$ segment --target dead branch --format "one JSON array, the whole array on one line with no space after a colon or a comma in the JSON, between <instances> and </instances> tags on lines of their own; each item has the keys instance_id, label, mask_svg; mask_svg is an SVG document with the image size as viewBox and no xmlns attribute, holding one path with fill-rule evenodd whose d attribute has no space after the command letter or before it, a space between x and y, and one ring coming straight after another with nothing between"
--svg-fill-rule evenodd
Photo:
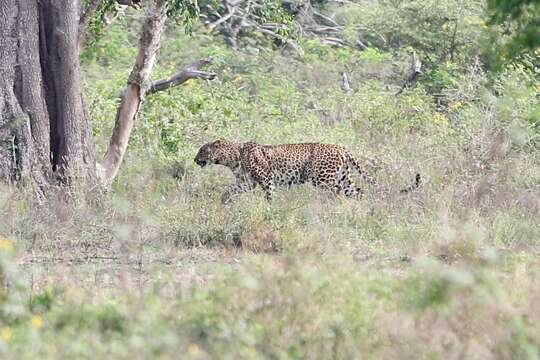
<instances>
[{"instance_id":1,"label":"dead branch","mask_svg":"<svg viewBox=\"0 0 540 360\"><path fill-rule=\"evenodd\" d=\"M364 44L361 40L357 39L356 42L356 47L361 50L367 50L368 48L368 46Z\"/></svg>"},{"instance_id":2,"label":"dead branch","mask_svg":"<svg viewBox=\"0 0 540 360\"><path fill-rule=\"evenodd\" d=\"M415 52L413 52L411 59L411 70L409 75L395 95L400 95L403 91L404 89L409 87L415 83L422 72L421 71L421 66L422 66L421 62L417 57Z\"/></svg>"},{"instance_id":3,"label":"dead branch","mask_svg":"<svg viewBox=\"0 0 540 360\"><path fill-rule=\"evenodd\" d=\"M212 72L201 71L200 68L212 62L208 59L202 59L197 62L185 68L185 69L169 78L157 80L150 83L147 89L146 93L147 95L152 94L159 91L165 90L171 87L177 86L184 83L189 80L197 78L205 80L211 80L215 78L216 74Z\"/></svg>"},{"instance_id":4,"label":"dead branch","mask_svg":"<svg viewBox=\"0 0 540 360\"><path fill-rule=\"evenodd\" d=\"M325 21L335 27L343 28L335 21L335 20L325 15L320 13L313 10L312 11L313 15Z\"/></svg>"},{"instance_id":5,"label":"dead branch","mask_svg":"<svg viewBox=\"0 0 540 360\"><path fill-rule=\"evenodd\" d=\"M316 34L321 35L327 35L338 34L342 32L342 27L337 27L323 26L321 27L305 27L303 30L308 33Z\"/></svg>"},{"instance_id":6,"label":"dead branch","mask_svg":"<svg viewBox=\"0 0 540 360\"><path fill-rule=\"evenodd\" d=\"M127 6L132 7L136 9L140 9L142 0L117 0L117 2L118 4Z\"/></svg>"},{"instance_id":7,"label":"dead branch","mask_svg":"<svg viewBox=\"0 0 540 360\"><path fill-rule=\"evenodd\" d=\"M167 5L167 0L156 0L153 7L149 11L144 23L139 42L139 51L134 65L128 80L127 86L121 95L122 99L117 111L114 129L105 155L101 163L97 164L98 175L104 186L109 187L115 178L123 159L134 124L145 96L183 83L194 78L211 79L215 78L216 74L199 70L211 61L207 59L202 59L170 78L147 83L155 63L157 52L160 46L160 39L165 25Z\"/></svg>"},{"instance_id":8,"label":"dead branch","mask_svg":"<svg viewBox=\"0 0 540 360\"><path fill-rule=\"evenodd\" d=\"M285 37L277 33L265 28L258 26L254 26L258 31L262 33L278 39L293 49L299 54L297 55L303 56L303 52L302 48L291 39Z\"/></svg>"},{"instance_id":9,"label":"dead branch","mask_svg":"<svg viewBox=\"0 0 540 360\"><path fill-rule=\"evenodd\" d=\"M223 35L227 43L233 48L238 48L240 38L254 32L262 34L269 38L275 39L293 49L299 54L303 54L302 50L295 41L279 32L283 25L278 23L269 22L263 15L265 8L264 0L222 0L216 4L207 4L201 8L201 18L205 19L207 30L212 31L218 31ZM324 14L316 8L308 1L301 2L288 0L282 2L282 9L295 18L295 27L301 36L321 39L322 43L335 47L345 47L363 50L367 49L367 45L360 41L353 40L349 41L343 36L344 26L334 19L333 15ZM384 38L376 34L385 42Z\"/></svg>"},{"instance_id":10,"label":"dead branch","mask_svg":"<svg viewBox=\"0 0 540 360\"><path fill-rule=\"evenodd\" d=\"M222 17L218 18L219 19L213 22L208 25L209 30L212 30L224 22L228 21L235 13L237 9L237 7L231 7L226 1L226 7L228 11L228 13Z\"/></svg>"}]
</instances>

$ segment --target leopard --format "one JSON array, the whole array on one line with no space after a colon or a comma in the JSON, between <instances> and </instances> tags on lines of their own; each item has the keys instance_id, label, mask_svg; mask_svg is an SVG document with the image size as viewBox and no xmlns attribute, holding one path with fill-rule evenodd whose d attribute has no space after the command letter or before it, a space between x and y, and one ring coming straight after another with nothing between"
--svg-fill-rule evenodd
<instances>
[{"instance_id":1,"label":"leopard","mask_svg":"<svg viewBox=\"0 0 540 360\"><path fill-rule=\"evenodd\" d=\"M340 145L320 143L306 143L267 145L254 142L246 142L240 143L219 139L201 146L196 155L194 162L202 168L209 165L221 165L230 169L236 178L234 183L226 187L221 199L222 203L228 203L237 195L254 190L258 185L264 191L266 200L271 200L277 187L282 186L289 187L306 183L311 183L314 187L326 189L336 195L342 194L350 198L359 198L362 194L362 189L356 186L352 177L355 172L369 184L382 189L376 180L362 167L350 151ZM417 172L412 185L400 190L401 194L416 190L421 184L421 176Z\"/></svg>"}]
</instances>

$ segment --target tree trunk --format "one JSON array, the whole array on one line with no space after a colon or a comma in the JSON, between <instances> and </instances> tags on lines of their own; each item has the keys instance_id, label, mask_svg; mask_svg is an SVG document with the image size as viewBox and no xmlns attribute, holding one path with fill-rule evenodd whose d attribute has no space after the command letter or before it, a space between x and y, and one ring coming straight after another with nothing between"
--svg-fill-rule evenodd
<instances>
[{"instance_id":1,"label":"tree trunk","mask_svg":"<svg viewBox=\"0 0 540 360\"><path fill-rule=\"evenodd\" d=\"M129 138L145 94L148 80L156 59L156 55L159 48L161 35L163 30L166 18L167 0L156 0L155 6L150 9L145 21L140 37L139 52L129 78L127 86L123 93L122 100L117 112L115 124L110 142L107 151L99 168L100 177L106 186L110 185L116 176L127 148Z\"/></svg>"},{"instance_id":2,"label":"tree trunk","mask_svg":"<svg viewBox=\"0 0 540 360\"><path fill-rule=\"evenodd\" d=\"M0 58L2 62L0 69L0 177L3 181L10 183L30 179L34 180L40 189L46 185L50 167L49 146L49 118L44 97L45 90L43 85L39 49L39 32L38 15L39 11L37 1L0 1Z\"/></svg>"},{"instance_id":3,"label":"tree trunk","mask_svg":"<svg viewBox=\"0 0 540 360\"><path fill-rule=\"evenodd\" d=\"M59 175L73 177L85 177L94 172L95 164L95 156L90 123L83 96L78 44L79 8L78 1L68 0L41 0L41 18L49 21L42 21L42 55L43 74L46 80L47 90L46 99L51 120L51 146L53 169L59 171Z\"/></svg>"},{"instance_id":4,"label":"tree trunk","mask_svg":"<svg viewBox=\"0 0 540 360\"><path fill-rule=\"evenodd\" d=\"M2 62L0 69L0 179L10 183L29 180L43 190L50 181L52 170L56 170L59 176L94 176L95 170L94 150L90 123L82 96L82 84L80 76L78 42L79 5L77 0L11 0L0 2L0 58Z\"/></svg>"},{"instance_id":5,"label":"tree trunk","mask_svg":"<svg viewBox=\"0 0 540 360\"><path fill-rule=\"evenodd\" d=\"M145 95L176 86L192 78L211 79L216 75L199 69L210 61L201 60L168 79L159 80L153 83L148 82L154 64L166 18L167 0L156 0L145 21L141 34L138 54L117 112L115 125L107 151L101 164L96 166L91 124L83 96L79 57L79 49L81 36L79 27L85 28L98 2L91 2L83 19L79 19L79 0L0 0L0 100L0 181L14 183L29 180L42 195L53 179L58 178L73 183L73 179L98 179L106 186L110 185L116 176L125 153L134 123ZM138 7L140 0L120 0L133 6Z\"/></svg>"}]
</instances>

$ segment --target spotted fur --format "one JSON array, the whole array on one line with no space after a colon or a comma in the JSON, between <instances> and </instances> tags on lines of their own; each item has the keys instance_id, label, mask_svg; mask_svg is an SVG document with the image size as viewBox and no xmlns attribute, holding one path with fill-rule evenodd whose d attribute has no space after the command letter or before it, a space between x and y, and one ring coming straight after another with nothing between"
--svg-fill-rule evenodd
<instances>
[{"instance_id":1,"label":"spotted fur","mask_svg":"<svg viewBox=\"0 0 540 360\"><path fill-rule=\"evenodd\" d=\"M341 146L328 144L312 143L273 145L263 145L252 142L242 143L235 143L223 140L218 140L201 146L194 161L202 167L212 164L218 164L223 165L231 169L236 179L235 183L228 186L222 198L222 202L228 202L232 196L252 190L258 185L262 188L268 200L270 200L277 186L289 186L306 183L310 183L316 187L329 189L336 194L343 194L348 197L357 197L361 192L360 188L356 187L351 176L354 170L366 181L374 186L378 186L375 180L364 171L350 152ZM401 192L408 192L418 187L420 182L420 175L416 174L415 183Z\"/></svg>"}]
</instances>

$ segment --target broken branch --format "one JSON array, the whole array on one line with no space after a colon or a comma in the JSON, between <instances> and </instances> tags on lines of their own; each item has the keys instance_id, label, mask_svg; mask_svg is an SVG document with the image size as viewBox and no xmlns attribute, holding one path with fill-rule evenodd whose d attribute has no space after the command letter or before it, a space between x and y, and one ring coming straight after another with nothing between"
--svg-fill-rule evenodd
<instances>
[{"instance_id":1,"label":"broken branch","mask_svg":"<svg viewBox=\"0 0 540 360\"><path fill-rule=\"evenodd\" d=\"M351 90L347 74L346 72L342 72L341 77L341 89L348 93L348 92L352 91Z\"/></svg>"},{"instance_id":2,"label":"broken branch","mask_svg":"<svg viewBox=\"0 0 540 360\"><path fill-rule=\"evenodd\" d=\"M201 71L200 68L212 62L208 59L203 59L189 66L180 72L174 75L169 78L157 80L150 83L146 92L147 95L152 94L159 91L165 90L171 87L177 86L191 79L200 78L198 79L211 80L216 77L216 73Z\"/></svg>"},{"instance_id":3,"label":"broken branch","mask_svg":"<svg viewBox=\"0 0 540 360\"><path fill-rule=\"evenodd\" d=\"M412 85L417 81L418 77L422 72L421 71L421 66L422 66L421 62L417 57L415 52L413 52L411 60L411 71L409 75L401 87L395 95L400 95L403 91L406 88Z\"/></svg>"}]
</instances>

